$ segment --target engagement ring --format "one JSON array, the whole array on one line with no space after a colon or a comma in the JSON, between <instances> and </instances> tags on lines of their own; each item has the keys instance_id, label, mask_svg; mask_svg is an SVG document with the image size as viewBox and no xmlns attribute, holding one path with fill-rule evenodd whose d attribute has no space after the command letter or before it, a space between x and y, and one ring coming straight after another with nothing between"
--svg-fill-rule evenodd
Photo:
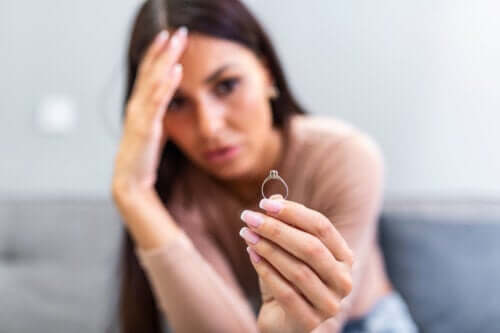
<instances>
[{"instance_id":1,"label":"engagement ring","mask_svg":"<svg viewBox=\"0 0 500 333\"><path fill-rule=\"evenodd\" d=\"M264 186L267 181L275 179L275 180L279 180L284 186L286 190L286 195L285 193L284 199L286 199L288 195L288 187L285 181L279 175L277 170L271 170L270 173L265 179L262 184L261 189L262 196L267 199L267 198L264 192Z\"/></svg>"}]
</instances>

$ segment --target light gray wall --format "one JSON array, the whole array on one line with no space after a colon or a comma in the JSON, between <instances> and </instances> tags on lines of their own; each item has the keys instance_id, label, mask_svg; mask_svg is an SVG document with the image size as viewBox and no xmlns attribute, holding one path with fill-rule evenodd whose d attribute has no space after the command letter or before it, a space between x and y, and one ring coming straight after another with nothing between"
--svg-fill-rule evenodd
<instances>
[{"instance_id":1,"label":"light gray wall","mask_svg":"<svg viewBox=\"0 0 500 333\"><path fill-rule=\"evenodd\" d=\"M387 196L478 196L491 197L500 195L500 157L498 153L500 112L500 19L500 2L492 0L346 1L316 0L310 1L246 0L269 30L281 57L293 88L304 105L312 112L336 116L353 123L375 137L384 150L387 166ZM4 0L0 2L0 92L0 192L12 196L70 194L108 196L113 159L119 137L119 116L123 91L125 42L131 18L140 1L96 1L74 2L62 1L24 2ZM74 101L76 116L75 128L67 134L49 135L40 131L35 122L45 95L62 95Z\"/></svg>"},{"instance_id":2,"label":"light gray wall","mask_svg":"<svg viewBox=\"0 0 500 333\"><path fill-rule=\"evenodd\" d=\"M136 0L104 1L65 1L61 0L27 1L1 0L0 5L0 48L1 52L0 99L0 148L2 159L0 163L0 192L7 193L11 196L72 194L89 196L94 195L107 195L111 173L112 156L116 147L117 137L109 127L116 126L121 103L123 63L125 51L125 36L128 32L131 14L140 2ZM77 123L73 131L63 135L50 135L41 131L36 125L37 111L46 95L63 95L73 100L76 106Z\"/></svg>"}]
</instances>

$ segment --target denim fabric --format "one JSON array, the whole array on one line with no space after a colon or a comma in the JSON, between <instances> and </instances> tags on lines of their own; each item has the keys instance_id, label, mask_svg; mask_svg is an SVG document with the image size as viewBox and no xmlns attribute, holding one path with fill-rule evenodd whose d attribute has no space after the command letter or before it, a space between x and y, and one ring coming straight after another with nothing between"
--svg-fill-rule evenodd
<instances>
[{"instance_id":1,"label":"denim fabric","mask_svg":"<svg viewBox=\"0 0 500 333\"><path fill-rule=\"evenodd\" d=\"M376 303L370 311L364 317L349 320L344 327L342 333L418 333L418 328L413 320L405 302L398 292L392 291L391 293L385 296Z\"/></svg>"}]
</instances>

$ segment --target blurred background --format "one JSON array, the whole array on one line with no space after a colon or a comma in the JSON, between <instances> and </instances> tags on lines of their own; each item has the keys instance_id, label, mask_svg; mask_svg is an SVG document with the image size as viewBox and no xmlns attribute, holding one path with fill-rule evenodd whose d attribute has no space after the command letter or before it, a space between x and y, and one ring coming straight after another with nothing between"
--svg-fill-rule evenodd
<instances>
[{"instance_id":1,"label":"blurred background","mask_svg":"<svg viewBox=\"0 0 500 333\"><path fill-rule=\"evenodd\" d=\"M385 155L387 171L386 194L388 216L411 217L413 223L441 225L460 224L460 237L470 238L470 249L459 237L456 250L466 250L465 255L478 250L478 258L453 257L480 266L492 283L498 276L499 250L488 245L479 251L473 240L484 240L487 235L499 237L500 165L499 143L500 103L500 2L495 0L343 1L319 0L310 1L286 0L286 11L282 1L246 0L248 5L270 33L283 63L293 90L309 112L339 117L366 131L378 141ZM133 17L142 1L133 0L83 1L27 1L0 0L0 198L0 252L5 263L0 270L0 332L42 331L39 325L48 325L49 331L101 331L112 306L112 297L99 300L98 290L112 290L117 280L111 275L104 275L103 267L112 272L120 227L115 213L109 205L112 164L121 133L121 117L125 79L125 51ZM487 317L479 321L477 315L470 317L469 326L454 331L498 332L498 326L486 328ZM483 289L476 305L486 304L499 311L500 292ZM417 310L419 299L411 304L422 325L441 321ZM420 273L395 264L395 274L403 274L405 282ZM454 237L455 229L438 230L444 234L435 244ZM403 228L423 237L436 230ZM450 305L473 302L462 297ZM27 310L32 312L27 321L19 320ZM463 227L470 224L485 225L484 229ZM82 317L82 307L93 320ZM479 297L472 289L467 294ZM459 272L451 271L450 280ZM488 285L483 279L474 282Z\"/></svg>"},{"instance_id":2,"label":"blurred background","mask_svg":"<svg viewBox=\"0 0 500 333\"><path fill-rule=\"evenodd\" d=\"M467 196L498 197L500 193L500 158L496 143L500 142L500 133L497 129L500 121L500 43L498 37L500 30L500 2L492 0L466 1L447 0L433 1L309 1L288 0L285 13L280 1L247 0L272 36L295 92L310 112L331 115L350 121L375 137L384 150L388 168L387 196ZM0 4L1 98L0 146L2 153L0 168L1 192L12 196L73 194L108 197L113 158L119 137L124 78L126 42L133 15L141 2L136 0L73 3L65 1L23 2L2 0Z\"/></svg>"}]
</instances>

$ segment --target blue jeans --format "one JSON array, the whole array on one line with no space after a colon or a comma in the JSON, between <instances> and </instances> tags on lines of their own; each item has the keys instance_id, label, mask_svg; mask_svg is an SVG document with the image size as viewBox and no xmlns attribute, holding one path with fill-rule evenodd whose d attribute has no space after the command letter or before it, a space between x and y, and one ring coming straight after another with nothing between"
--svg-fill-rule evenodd
<instances>
[{"instance_id":1,"label":"blue jeans","mask_svg":"<svg viewBox=\"0 0 500 333\"><path fill-rule=\"evenodd\" d=\"M348 320L341 333L418 333L418 328L413 320L406 304L400 294L396 291L392 291L391 293L380 299L366 315L360 318L352 319Z\"/></svg>"}]
</instances>

